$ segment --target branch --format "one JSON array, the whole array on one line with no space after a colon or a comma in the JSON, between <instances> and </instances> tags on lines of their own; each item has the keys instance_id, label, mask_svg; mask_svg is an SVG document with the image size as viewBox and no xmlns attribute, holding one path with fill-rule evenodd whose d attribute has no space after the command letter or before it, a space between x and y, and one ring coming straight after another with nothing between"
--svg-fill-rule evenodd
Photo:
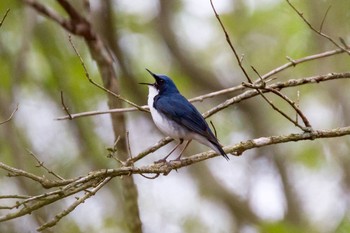
<instances>
[{"instance_id":1,"label":"branch","mask_svg":"<svg viewBox=\"0 0 350 233\"><path fill-rule=\"evenodd\" d=\"M239 57L235 49L227 32L224 25L223 24L213 4L212 0L210 0L210 3L216 17L219 22L222 29L225 35L226 40L234 54L239 66L247 79L249 83L253 83L248 74L244 68L242 64L242 58Z\"/></svg>"},{"instance_id":2,"label":"branch","mask_svg":"<svg viewBox=\"0 0 350 233\"><path fill-rule=\"evenodd\" d=\"M14 116L14 115L18 110L18 108L19 104L17 104L16 108L14 110L11 114L8 119L2 122L0 122L0 125L4 124L10 121L11 121Z\"/></svg>"},{"instance_id":3,"label":"branch","mask_svg":"<svg viewBox=\"0 0 350 233\"><path fill-rule=\"evenodd\" d=\"M314 76L306 78L298 79L291 79L285 82L277 82L273 84L266 86L266 88L275 89L280 90L286 88L298 86L306 84L313 84L326 81L337 79L346 79L350 78L350 73L330 73L330 74ZM204 117L208 117L232 105L255 96L258 95L258 91L254 90L248 90L241 94L229 99L213 108L203 114Z\"/></svg>"},{"instance_id":4,"label":"branch","mask_svg":"<svg viewBox=\"0 0 350 233\"><path fill-rule=\"evenodd\" d=\"M61 180L57 180L53 181L48 179L44 177L38 176L20 169L15 168L7 165L1 162L0 163L0 169L2 169L9 172L7 176L12 177L17 176L26 177L36 182L41 184L44 188L49 188L61 186L66 185L76 180L67 180L69 179Z\"/></svg>"},{"instance_id":5,"label":"branch","mask_svg":"<svg viewBox=\"0 0 350 233\"><path fill-rule=\"evenodd\" d=\"M160 174L167 175L173 170L177 170L184 167L215 157L219 155L212 151L208 151L202 153L196 154L178 161L171 161L167 163L160 163L152 164L140 167L130 166L126 166L115 169L104 169L91 172L85 176L79 177L65 181L70 181L65 186L54 191L31 197L15 205L11 209L16 211L0 217L0 222L6 221L12 219L17 218L30 213L42 207L63 199L76 193L92 188L92 190L88 191L83 198L80 198L67 209L56 215L55 219L50 221L42 226L43 229L53 225L70 212L85 200L94 194L111 179L118 176L128 176L132 174ZM222 148L227 154L232 153L239 155L248 150L275 144L307 140L312 140L324 138L340 137L346 135L350 135L350 126L328 130L315 130L311 132L307 132L284 135L257 138ZM1 163L0 168L9 171L15 172L19 176L30 178L36 182L41 183L43 178L32 178L34 175L27 172L19 172L20 170ZM7 195L5 196L0 196L0 198L18 198L23 199L27 197L20 195ZM54 183L55 181L48 180L47 183ZM64 181L58 181L62 183Z\"/></svg>"},{"instance_id":6,"label":"branch","mask_svg":"<svg viewBox=\"0 0 350 233\"><path fill-rule=\"evenodd\" d=\"M290 99L285 95L284 95L279 91L275 89L271 88L262 88L268 91L272 92L277 95L283 99L296 111L297 115L299 115L303 122L305 126L305 127L302 128L302 130L307 131L309 131L312 127L307 118L303 113L295 102ZM297 118L296 117L295 123L298 124L297 122ZM307 127L307 129L304 128Z\"/></svg>"},{"instance_id":7,"label":"branch","mask_svg":"<svg viewBox=\"0 0 350 233\"><path fill-rule=\"evenodd\" d=\"M90 190L81 198L77 198L77 200L71 205L66 209L60 213L55 216L54 219L51 220L45 223L38 228L37 231L42 231L55 225L65 216L72 212L77 206L85 202L85 200L86 200L94 195L113 178L109 177L106 177L101 183L91 190Z\"/></svg>"},{"instance_id":8,"label":"branch","mask_svg":"<svg viewBox=\"0 0 350 233\"><path fill-rule=\"evenodd\" d=\"M70 113L68 108L65 104L63 96L63 91L60 92L61 96L61 103L63 107L63 109L66 113L68 115L68 119L70 120L74 119L73 118Z\"/></svg>"},{"instance_id":9,"label":"branch","mask_svg":"<svg viewBox=\"0 0 350 233\"><path fill-rule=\"evenodd\" d=\"M286 135L265 137L249 140L231 146L227 146L223 148L227 154L232 153L236 153L239 155L246 151L254 148L258 148L270 145L291 142L306 140L311 140L325 138L340 137L346 135L350 135L350 126L339 128L328 130L315 130L311 132L294 133ZM194 155L184 158L179 161L171 161L166 164L156 164L142 167L138 168L135 167L123 168L129 170L130 174L151 173L156 173L167 174L173 169L178 169L202 161L218 156L220 155L212 151L208 151Z\"/></svg>"},{"instance_id":10,"label":"branch","mask_svg":"<svg viewBox=\"0 0 350 233\"><path fill-rule=\"evenodd\" d=\"M31 213L35 210L39 209L43 207L53 203L59 200L61 200L76 193L84 190L92 186L91 181L90 181L76 188L69 190L62 191L62 190L56 194L48 197L48 195L44 194L43 193L43 198L41 198L37 201L31 204L27 203L20 209L12 213L7 214L2 216L0 216L0 222L2 222L6 221L26 215Z\"/></svg>"},{"instance_id":11,"label":"branch","mask_svg":"<svg viewBox=\"0 0 350 233\"><path fill-rule=\"evenodd\" d=\"M71 35L69 35L68 38L70 43L73 48L74 51L78 57L84 70L86 78L88 79L88 81L97 87L110 94L120 100L125 102L141 111L147 112L151 112L150 111L130 101L118 94L114 93L114 92L109 90L103 86L97 83L91 79L84 62L80 54L77 50L73 42L72 43Z\"/></svg>"},{"instance_id":12,"label":"branch","mask_svg":"<svg viewBox=\"0 0 350 233\"><path fill-rule=\"evenodd\" d=\"M72 119L83 117L99 115L103 114L122 113L130 112L139 111L139 109L135 107L130 107L128 108L120 108L107 110L97 111L91 111L79 113L73 114L68 115L56 118L56 120L66 120L71 118ZM149 107L145 105L141 106L139 106L145 110L149 110Z\"/></svg>"},{"instance_id":13,"label":"branch","mask_svg":"<svg viewBox=\"0 0 350 233\"><path fill-rule=\"evenodd\" d=\"M273 84L266 86L265 89L281 90L287 88L294 87L307 84L317 84L321 82L329 81L339 79L346 79L350 78L350 73L332 73L330 74L322 75L299 79L291 79L285 82L277 82ZM202 114L205 118L207 118L224 109L232 105L253 97L259 94L257 90L247 90L241 94L229 99L215 107L206 112ZM151 153L152 153L173 140L169 137L167 137L162 139L152 146L131 159L128 160L127 163L132 163L137 161L141 159ZM109 111L101 111L89 112L85 115L96 115L99 114L112 113L113 109ZM72 114L73 118L76 117L83 117L85 113L80 113L75 116ZM123 109L114 109L118 111L123 112ZM67 116L60 118L63 119L67 119ZM130 108L126 109L130 111Z\"/></svg>"},{"instance_id":14,"label":"branch","mask_svg":"<svg viewBox=\"0 0 350 233\"><path fill-rule=\"evenodd\" d=\"M285 64L280 66L261 76L262 79L267 82L269 81L268 78L283 71L287 69L287 68L294 67L299 64L310 61L328 57L331 56L339 54L344 53L344 51L340 49L335 49L337 50L332 50L308 56L294 60L290 59L289 58L290 62L286 63ZM238 91L245 89L244 85L239 85L237 86L218 91L206 94L190 99L191 102L202 102L204 99L211 98L221 95ZM252 84L257 84L261 81L260 79L256 81Z\"/></svg>"},{"instance_id":15,"label":"branch","mask_svg":"<svg viewBox=\"0 0 350 233\"><path fill-rule=\"evenodd\" d=\"M32 151L28 150L27 151L31 157L32 156L35 159L38 164L36 167L41 167L50 174L54 176L60 180L64 180L64 178L63 178L51 170L47 168L44 164L44 162L40 161L37 157Z\"/></svg>"},{"instance_id":16,"label":"branch","mask_svg":"<svg viewBox=\"0 0 350 233\"><path fill-rule=\"evenodd\" d=\"M80 14L76 11L74 9L67 1L61 0L57 0L58 2L71 18L70 19L66 19L48 7L34 0L21 0L23 1L37 11L60 25L65 29L73 34L82 36L88 40L96 40L96 34L92 31L90 23L84 18L80 16Z\"/></svg>"},{"instance_id":17,"label":"branch","mask_svg":"<svg viewBox=\"0 0 350 233\"><path fill-rule=\"evenodd\" d=\"M264 75L261 76L262 79L267 82L269 81L268 78L276 74L281 72L286 69L297 65L305 62L327 57L339 54L344 53L344 51L340 49L335 49L337 50L332 50L321 53L308 56L298 59L294 60L290 59L290 62L283 65L272 70ZM214 92L213 92L196 97L189 99L190 102L201 102L206 99L238 91L245 89L244 85L240 85L233 87ZM71 114L72 119L77 118L88 116L92 116L101 114L116 113L123 113L128 112L139 111L139 109L131 107L132 108L125 108L113 109L102 111L93 111ZM68 115L56 118L56 120L65 120L70 119ZM261 80L259 79L252 84L257 85ZM148 106L145 105L140 107L148 110Z\"/></svg>"},{"instance_id":18,"label":"branch","mask_svg":"<svg viewBox=\"0 0 350 233\"><path fill-rule=\"evenodd\" d=\"M330 5L327 9L321 22L319 30L321 32L323 30L323 26L325 22L327 16L332 6Z\"/></svg>"},{"instance_id":19,"label":"branch","mask_svg":"<svg viewBox=\"0 0 350 233\"><path fill-rule=\"evenodd\" d=\"M345 48L341 46L336 42L329 36L320 31L313 27L311 23L304 17L302 12L301 12L288 0L285 1L289 4L289 5L299 16L307 25L310 29L319 35L325 38L335 45L337 47L345 52L350 55L350 50L348 50ZM327 12L325 13L328 13L328 9ZM320 25L323 25L323 21L322 24ZM324 19L323 20L324 22ZM322 27L321 28L322 30Z\"/></svg>"},{"instance_id":20,"label":"branch","mask_svg":"<svg viewBox=\"0 0 350 233\"><path fill-rule=\"evenodd\" d=\"M129 158L126 163L130 163L131 164L143 158L149 154L154 152L165 145L166 145L170 142L174 140L170 137L165 137L159 141L154 145L152 146L140 153L136 156L132 158Z\"/></svg>"},{"instance_id":21,"label":"branch","mask_svg":"<svg viewBox=\"0 0 350 233\"><path fill-rule=\"evenodd\" d=\"M261 84L257 85L247 84L249 83L243 83L242 85L252 88L257 90L259 94L263 97L272 108L278 112L288 120L305 132L312 130L312 128L308 120L297 105L285 95L283 94L278 90L271 88L266 88L266 83L262 78L257 70L252 66L252 68L259 77L261 82ZM263 94L262 90L266 91L267 92L271 92L280 97L288 103L296 112L302 119L305 126L305 127L301 126L298 122L298 117L294 120L277 107Z\"/></svg>"},{"instance_id":22,"label":"branch","mask_svg":"<svg viewBox=\"0 0 350 233\"><path fill-rule=\"evenodd\" d=\"M295 120L294 120L285 113L271 102L264 94L262 90L263 90L266 92L272 92L276 94L277 93L275 92L279 93L276 95L281 96L279 92L276 91L274 89L261 87L256 86L246 83L244 85L251 88L255 89L272 108L279 113L289 121L299 128L304 131L309 131L310 129L302 126ZM284 99L286 98L281 97ZM289 103L288 100L287 102Z\"/></svg>"},{"instance_id":23,"label":"branch","mask_svg":"<svg viewBox=\"0 0 350 233\"><path fill-rule=\"evenodd\" d=\"M0 29L2 27L3 23L5 20L10 10L9 8L8 8L5 13L5 14L2 19L0 23Z\"/></svg>"}]
</instances>

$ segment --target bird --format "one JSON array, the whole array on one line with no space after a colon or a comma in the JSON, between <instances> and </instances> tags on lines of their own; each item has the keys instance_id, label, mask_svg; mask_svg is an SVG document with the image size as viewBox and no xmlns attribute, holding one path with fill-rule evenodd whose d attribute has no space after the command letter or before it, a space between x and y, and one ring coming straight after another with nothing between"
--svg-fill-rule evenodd
<instances>
[{"instance_id":1,"label":"bird","mask_svg":"<svg viewBox=\"0 0 350 233\"><path fill-rule=\"evenodd\" d=\"M165 162L168 157L185 141L187 141L187 143L175 160L180 160L183 152L192 140L196 140L200 143L209 147L217 153L222 155L227 161L229 158L222 148L216 137L213 133L205 120L198 110L181 94L172 79L165 75L158 75L146 68L147 71L152 75L155 80L155 83L139 83L141 84L148 85L149 90L148 99L148 105L154 122L158 129L164 134L180 142L171 150L167 156L156 162Z\"/></svg>"}]
</instances>

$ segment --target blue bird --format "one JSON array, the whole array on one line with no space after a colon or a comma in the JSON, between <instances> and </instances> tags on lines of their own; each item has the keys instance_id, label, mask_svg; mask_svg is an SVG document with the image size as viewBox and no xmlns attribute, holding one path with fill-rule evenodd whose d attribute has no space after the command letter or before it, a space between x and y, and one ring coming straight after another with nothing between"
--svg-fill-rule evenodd
<instances>
[{"instance_id":1,"label":"blue bird","mask_svg":"<svg viewBox=\"0 0 350 233\"><path fill-rule=\"evenodd\" d=\"M185 141L189 141L187 143L180 153L180 155L174 160L180 160L181 156L183 152L191 141L195 140L211 148L216 152L228 160L229 159L227 155L223 150L220 144L203 117L195 107L183 96L179 92L173 81L168 77L164 75L158 75L146 69L155 79L155 83L139 83L142 84L148 85L149 88L148 103L154 123L159 129L164 134L180 141L170 152L168 155L158 162L165 161L173 151Z\"/></svg>"}]
</instances>

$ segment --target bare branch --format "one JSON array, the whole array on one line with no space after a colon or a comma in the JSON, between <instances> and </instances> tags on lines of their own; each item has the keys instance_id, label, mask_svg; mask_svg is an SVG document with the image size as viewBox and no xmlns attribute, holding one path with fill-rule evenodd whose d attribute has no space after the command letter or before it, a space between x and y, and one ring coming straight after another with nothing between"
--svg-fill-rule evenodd
<instances>
[{"instance_id":1,"label":"bare branch","mask_svg":"<svg viewBox=\"0 0 350 233\"><path fill-rule=\"evenodd\" d=\"M285 95L284 95L278 90L271 88L266 88L266 84L258 72L253 66L252 68L259 77L261 82L261 85L254 87L253 85L253 88L257 89L260 95L262 95L265 100L277 111L283 115L287 119L293 123L298 127L304 131L308 132L308 131L312 130L312 128L308 120L297 105ZM289 117L279 109L270 101L264 95L260 90L260 89L268 91L273 93L285 100L296 112L302 119L305 126L306 127L302 127L298 122L297 117L295 121L293 119Z\"/></svg>"},{"instance_id":2,"label":"bare branch","mask_svg":"<svg viewBox=\"0 0 350 233\"><path fill-rule=\"evenodd\" d=\"M18 108L19 104L17 104L16 108L14 110L11 114L8 119L2 122L0 122L0 125L4 124L10 121L11 121L14 116L14 115L18 110Z\"/></svg>"},{"instance_id":3,"label":"bare branch","mask_svg":"<svg viewBox=\"0 0 350 233\"><path fill-rule=\"evenodd\" d=\"M37 182L41 184L46 184L44 183L50 182L48 180L42 177L38 176L35 175L20 169L14 168L5 164L1 162L0 163L0 168L9 172L8 175L9 176L21 176L26 177Z\"/></svg>"},{"instance_id":4,"label":"bare branch","mask_svg":"<svg viewBox=\"0 0 350 233\"><path fill-rule=\"evenodd\" d=\"M127 163L131 163L131 164L143 158L149 154L154 152L165 145L166 145L170 142L174 140L173 139L169 137L165 137L159 141L154 145L150 147L144 151L140 153L136 156L127 160Z\"/></svg>"},{"instance_id":5,"label":"bare branch","mask_svg":"<svg viewBox=\"0 0 350 233\"><path fill-rule=\"evenodd\" d=\"M132 155L130 144L129 135L129 131L126 131L126 140L127 146L128 158L132 159L133 156Z\"/></svg>"},{"instance_id":6,"label":"bare branch","mask_svg":"<svg viewBox=\"0 0 350 233\"><path fill-rule=\"evenodd\" d=\"M141 111L148 112L150 111L146 109L122 97L122 96L111 91L101 85L97 83L91 79L84 62L80 54L77 50L71 38L71 35L68 36L69 40L69 41L80 61L85 73L85 75L89 82L101 89L109 94L110 94L120 100L125 102Z\"/></svg>"},{"instance_id":7,"label":"bare branch","mask_svg":"<svg viewBox=\"0 0 350 233\"><path fill-rule=\"evenodd\" d=\"M64 0L56 0L62 7L65 10L72 20L77 21L84 20L83 16L82 18L81 16L68 1Z\"/></svg>"},{"instance_id":8,"label":"bare branch","mask_svg":"<svg viewBox=\"0 0 350 233\"><path fill-rule=\"evenodd\" d=\"M44 164L44 162L40 161L35 154L31 151L27 149L27 151L31 157L32 156L35 159L38 164L37 167L41 167L45 170L50 174L61 180L64 180L64 178L63 178L51 170L47 168Z\"/></svg>"},{"instance_id":9,"label":"bare branch","mask_svg":"<svg viewBox=\"0 0 350 233\"><path fill-rule=\"evenodd\" d=\"M212 0L210 0L210 3L215 15L217 19L220 24L221 28L222 28L225 35L226 40L234 54L239 66L247 79L249 83L253 83L248 74L244 68L242 64L242 62L243 56L239 57L237 52L233 45L229 36L224 25L221 20L220 17L217 12L213 4Z\"/></svg>"},{"instance_id":10,"label":"bare branch","mask_svg":"<svg viewBox=\"0 0 350 233\"><path fill-rule=\"evenodd\" d=\"M73 118L72 119L83 117L99 115L104 114L119 113L123 113L130 112L139 111L139 109L134 107L130 107L128 108L120 108L107 110L99 111L91 111L79 113L69 115ZM56 120L65 120L69 119L69 116L67 115L65 116L64 116L56 118ZM146 110L149 110L149 107L145 105L140 107Z\"/></svg>"},{"instance_id":11,"label":"bare branch","mask_svg":"<svg viewBox=\"0 0 350 233\"><path fill-rule=\"evenodd\" d=\"M5 14L2 19L0 23L0 28L1 28L10 10L10 8L8 8L5 13Z\"/></svg>"},{"instance_id":12,"label":"bare branch","mask_svg":"<svg viewBox=\"0 0 350 233\"><path fill-rule=\"evenodd\" d=\"M287 69L288 68L293 67L299 64L310 61L328 57L331 56L339 54L344 53L344 51L340 49L335 49L337 50L332 50L321 53L308 56L298 59L294 60L276 68L265 74L261 76L263 80L269 81L268 78ZM246 88L242 85L238 85L238 86L233 87L218 91L206 94L190 99L191 102L202 102L204 99L211 98L221 95L238 91L245 89ZM261 80L257 80L254 84L258 84Z\"/></svg>"},{"instance_id":13,"label":"bare branch","mask_svg":"<svg viewBox=\"0 0 350 233\"><path fill-rule=\"evenodd\" d=\"M274 84L280 89L284 88L293 87L306 84L312 84L332 80L337 79L348 78L348 73L340 74L332 73L334 74L316 76L308 78L296 79L291 79L286 82L278 82ZM87 116L91 116L103 114L118 113L123 113L128 112L139 111L139 109L130 107L132 108L123 108L113 109L101 111L92 111L79 113L75 114L71 114L72 118L78 118ZM225 94L245 89L246 87L243 85L238 85L238 86L207 94L196 97L189 99L190 102L201 102L206 99ZM307 57L301 59L305 61L305 58L313 60L319 58L327 54L326 56L341 53L341 50L333 50L325 53L314 55ZM260 77L265 80L269 77L281 71L287 67L291 66L291 63L287 63L279 68L274 70L264 75ZM56 120L64 120L69 119L69 115L56 118ZM148 106L145 105L140 107L149 110ZM257 85L261 80L257 80L253 85ZM295 62L300 63L304 61L299 60L295 60Z\"/></svg>"},{"instance_id":14,"label":"bare branch","mask_svg":"<svg viewBox=\"0 0 350 233\"><path fill-rule=\"evenodd\" d=\"M68 119L72 120L73 118L70 113L67 106L65 105L63 95L63 91L59 92L61 93L61 103L63 107L64 110L68 116Z\"/></svg>"},{"instance_id":15,"label":"bare branch","mask_svg":"<svg viewBox=\"0 0 350 233\"><path fill-rule=\"evenodd\" d=\"M45 223L38 228L37 231L42 231L55 225L65 216L72 212L77 206L85 202L85 200L86 200L96 194L98 190L99 190L109 182L112 178L113 177L107 177L99 184L96 187L91 190L87 191L83 197L78 199L66 209L60 213L56 215L53 219Z\"/></svg>"},{"instance_id":16,"label":"bare branch","mask_svg":"<svg viewBox=\"0 0 350 233\"><path fill-rule=\"evenodd\" d=\"M66 19L58 14L54 11L48 7L34 0L21 0L23 1L37 11L60 25L65 29L73 34L82 36L88 40L96 40L96 34L91 30L91 26L89 22L85 18L81 17L67 1L61 0L57 0L59 3L71 18L70 19Z\"/></svg>"},{"instance_id":17,"label":"bare branch","mask_svg":"<svg viewBox=\"0 0 350 233\"><path fill-rule=\"evenodd\" d=\"M339 39L340 41L347 50L349 50L350 48L350 46L346 44L345 40L341 37Z\"/></svg>"},{"instance_id":18,"label":"bare branch","mask_svg":"<svg viewBox=\"0 0 350 233\"><path fill-rule=\"evenodd\" d=\"M131 166L122 167L114 169L103 169L90 172L88 175L73 179L70 179L70 184L61 189L64 191L68 190L73 187L79 186L79 184L84 185L89 182L96 184L96 182L107 177L123 176L133 174L168 174L169 170L182 168L198 162L212 158L220 155L212 151L207 151L178 160L170 161L166 163L156 163L149 165L139 167ZM232 153L239 152L239 154L251 149L258 148L270 145L307 140L312 140L324 138L341 137L341 136L350 135L350 126L326 130L315 130L311 132L294 133L286 135L263 137L242 142L229 146L223 148L226 153ZM27 177L25 173L23 177Z\"/></svg>"},{"instance_id":19,"label":"bare branch","mask_svg":"<svg viewBox=\"0 0 350 233\"><path fill-rule=\"evenodd\" d=\"M0 199L26 199L30 197L31 196L21 195L0 195Z\"/></svg>"},{"instance_id":20,"label":"bare branch","mask_svg":"<svg viewBox=\"0 0 350 233\"><path fill-rule=\"evenodd\" d=\"M252 88L256 90L258 94L260 94L263 98L273 109L279 113L289 121L293 123L293 124L299 128L304 131L306 131L298 122L294 120L285 113L275 105L265 96L261 90L261 89L265 90L269 90L266 88L262 87L258 87L251 84L245 83L244 85L248 87Z\"/></svg>"},{"instance_id":21,"label":"bare branch","mask_svg":"<svg viewBox=\"0 0 350 233\"><path fill-rule=\"evenodd\" d=\"M283 95L282 93L277 90L269 88L266 88L266 84L264 80L262 78L257 70L252 66L252 68L256 74L257 74L260 79L261 84L257 86L244 84L248 86L257 90L259 94L263 97L272 108L278 112L288 120L301 129L306 132L310 131L311 130L311 126L308 121L304 115L287 96ZM300 114L303 119L305 119L304 123L307 128L304 127L299 124L298 121L294 120L286 114L269 100L263 93L261 90L266 90L271 92L277 95L283 99L295 109L298 114Z\"/></svg>"},{"instance_id":22,"label":"bare branch","mask_svg":"<svg viewBox=\"0 0 350 233\"><path fill-rule=\"evenodd\" d=\"M331 4L327 9L322 20L322 21L320 25L319 32L322 32L324 23L325 23L326 18L332 6Z\"/></svg>"},{"instance_id":23,"label":"bare branch","mask_svg":"<svg viewBox=\"0 0 350 233\"><path fill-rule=\"evenodd\" d=\"M286 0L286 1L289 5L299 16L307 25L310 29L319 35L325 38L335 45L337 47L350 55L350 51L345 48L341 46L336 42L329 36L322 32L314 28L310 22L304 17L303 13L298 10L290 1L291 0Z\"/></svg>"},{"instance_id":24,"label":"bare branch","mask_svg":"<svg viewBox=\"0 0 350 233\"><path fill-rule=\"evenodd\" d=\"M277 95L279 96L287 102L296 112L301 118L306 128L306 130L303 126L303 130L305 131L309 131L312 127L307 118L300 109L295 102L294 102L285 95L283 94L279 91L275 89L269 88L262 88L268 91L272 92ZM298 124L298 123L296 120L295 122Z\"/></svg>"},{"instance_id":25,"label":"bare branch","mask_svg":"<svg viewBox=\"0 0 350 233\"><path fill-rule=\"evenodd\" d=\"M306 84L313 84L321 82L326 81L337 79L346 79L350 78L350 73L330 73L330 74L314 76L312 77L297 79L291 79L285 82L277 82L273 84L266 86L266 88L276 89L281 90L281 89L293 87ZM246 99L250 98L259 94L258 91L254 90L248 90L241 94L229 99L213 108L203 114L204 117L208 117L232 105L236 103L238 103Z\"/></svg>"},{"instance_id":26,"label":"bare branch","mask_svg":"<svg viewBox=\"0 0 350 233\"><path fill-rule=\"evenodd\" d=\"M156 177L161 174L166 175L173 170L176 170L220 155L212 151L207 151L179 160L171 161L167 163L158 163L140 167L130 166L126 166L115 169L104 169L91 172L85 176L70 179L67 185L54 191L35 196L28 198L12 207L15 211L0 217L0 222L20 217L30 213L42 207L63 199L79 192L93 188L93 189L86 192L84 197L80 198L67 209L63 211L52 220L40 227L49 227L57 223L63 217L72 211L85 200L93 195L112 178L118 176L125 176L133 174L154 174ZM315 130L311 132L305 132L301 133L266 137L259 138L242 142L229 146L223 148L227 154L232 153L241 154L247 150L277 144L305 140L311 140L323 138L340 137L346 135L350 135L350 126L328 130ZM42 178L32 178L32 174L26 172L22 172L18 169L10 167L0 162L0 168L15 173L19 176L31 178L36 182L42 183ZM11 195L6 197L13 198L22 198L22 196ZM48 179L47 183L56 182ZM64 181L57 181L62 183Z\"/></svg>"},{"instance_id":27,"label":"bare branch","mask_svg":"<svg viewBox=\"0 0 350 233\"><path fill-rule=\"evenodd\" d=\"M298 89L297 94L297 99L295 104L297 108L298 107L299 109L300 105L300 92ZM296 116L294 117L296 117L295 121L298 122L299 117L298 119L299 116L297 112L296 111Z\"/></svg>"},{"instance_id":28,"label":"bare branch","mask_svg":"<svg viewBox=\"0 0 350 233\"><path fill-rule=\"evenodd\" d=\"M0 222L6 221L26 215L31 213L35 210L39 209L43 207L65 198L65 197L70 196L76 193L84 190L92 186L91 181L89 181L76 188L69 190L61 191L58 193L54 195L48 197L46 196L40 199L32 204L27 203L27 204L23 206L24 207L12 213L7 214L3 216L0 216Z\"/></svg>"}]
</instances>

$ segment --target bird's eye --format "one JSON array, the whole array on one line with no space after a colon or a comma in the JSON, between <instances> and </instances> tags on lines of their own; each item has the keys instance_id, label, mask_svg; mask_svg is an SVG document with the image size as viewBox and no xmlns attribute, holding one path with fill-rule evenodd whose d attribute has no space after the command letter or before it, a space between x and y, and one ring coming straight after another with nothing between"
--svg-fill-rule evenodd
<instances>
[{"instance_id":1,"label":"bird's eye","mask_svg":"<svg viewBox=\"0 0 350 233\"><path fill-rule=\"evenodd\" d=\"M160 82L161 84L165 82L164 81L163 79L160 79Z\"/></svg>"}]
</instances>

